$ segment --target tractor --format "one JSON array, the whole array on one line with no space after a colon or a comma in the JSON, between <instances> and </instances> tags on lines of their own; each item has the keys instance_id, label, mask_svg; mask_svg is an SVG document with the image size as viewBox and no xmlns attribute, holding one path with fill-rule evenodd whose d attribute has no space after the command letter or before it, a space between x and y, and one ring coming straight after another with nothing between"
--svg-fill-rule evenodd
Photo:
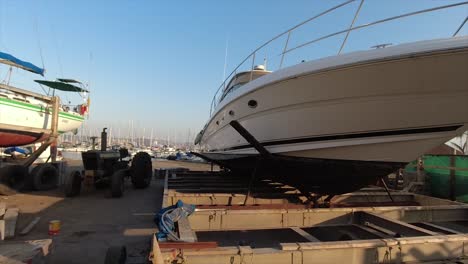
<instances>
[{"instance_id":1,"label":"tractor","mask_svg":"<svg viewBox=\"0 0 468 264\"><path fill-rule=\"evenodd\" d=\"M110 192L112 197L122 197L124 190L124 183L126 179L130 179L135 189L142 189L148 187L150 184L152 176L152 163L150 155L145 152L138 152L131 160L128 150L124 148L117 150L107 150L107 134L105 127L101 134L101 150L94 150L96 136L93 139L93 149L88 151L82 152L82 159L84 168L84 172L76 171L72 171L66 180L65 191L66 196L71 197L79 195L82 185L89 186L95 185L96 189L100 189L110 187Z\"/></svg>"}]
</instances>

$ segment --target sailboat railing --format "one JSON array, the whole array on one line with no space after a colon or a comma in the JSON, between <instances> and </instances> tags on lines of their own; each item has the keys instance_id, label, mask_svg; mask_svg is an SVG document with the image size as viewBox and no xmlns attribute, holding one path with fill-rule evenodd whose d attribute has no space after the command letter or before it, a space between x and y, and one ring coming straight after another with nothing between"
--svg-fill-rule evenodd
<instances>
[{"instance_id":1,"label":"sailboat railing","mask_svg":"<svg viewBox=\"0 0 468 264\"><path fill-rule=\"evenodd\" d=\"M248 60L252 59L252 65L251 70L253 70L255 63L255 57L256 53L274 41L287 34L287 36L283 50L279 55L281 58L279 66L279 70L283 65L285 55L293 51L329 38L346 33L348 37L350 32L390 21L421 14L451 8L468 4L468 1L434 7L407 13L378 20L368 23L356 26L354 26L354 23L358 14L362 7L364 0L361 1L351 24L348 28L329 34L320 37L288 49L288 45L292 32L298 28L316 19L358 0L349 0L326 10L300 23L277 35L260 46L253 51L235 67L233 71L226 77L215 93L211 102L210 111L210 118L214 113L215 109L223 97L223 93L227 83ZM467 17L452 36L456 36L461 29L466 24L468 17ZM338 52L340 54L346 42L347 36L342 43Z\"/></svg>"}]
</instances>

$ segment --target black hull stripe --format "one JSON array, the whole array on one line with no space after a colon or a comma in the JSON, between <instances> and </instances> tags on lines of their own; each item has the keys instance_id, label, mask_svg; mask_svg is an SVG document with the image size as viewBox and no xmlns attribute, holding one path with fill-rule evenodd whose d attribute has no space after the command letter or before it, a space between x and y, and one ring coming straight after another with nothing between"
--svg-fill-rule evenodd
<instances>
[{"instance_id":1,"label":"black hull stripe","mask_svg":"<svg viewBox=\"0 0 468 264\"><path fill-rule=\"evenodd\" d=\"M381 131L375 132L370 132L350 134L335 135L303 138L291 139L274 141L264 142L260 142L264 146L271 146L291 144L302 143L314 142L321 141L327 141L347 139L367 138L374 137L393 136L404 135L421 134L426 133L445 132L454 131L462 127L464 125L452 125L450 126L446 126L425 128L421 128L400 130ZM217 151L223 151L236 150L248 148L253 147L249 144L224 149L220 150L212 150L212 152Z\"/></svg>"}]
</instances>

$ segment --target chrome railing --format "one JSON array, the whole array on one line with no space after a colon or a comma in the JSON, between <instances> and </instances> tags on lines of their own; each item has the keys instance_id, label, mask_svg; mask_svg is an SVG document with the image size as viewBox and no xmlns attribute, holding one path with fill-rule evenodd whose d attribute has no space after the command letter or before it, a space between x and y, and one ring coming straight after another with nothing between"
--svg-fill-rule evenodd
<instances>
[{"instance_id":1,"label":"chrome railing","mask_svg":"<svg viewBox=\"0 0 468 264\"><path fill-rule=\"evenodd\" d=\"M344 47L349 36L350 32L386 22L402 18L435 11L443 9L451 8L463 5L467 5L468 1L445 5L421 10L398 15L356 26L354 25L365 0L361 0L350 25L348 28L329 34L320 37L288 49L288 45L290 41L291 33L298 28L318 18L358 0L349 0L324 11L300 23L277 35L260 46L253 51L235 67L233 71L229 74L218 88L211 102L210 111L210 117L214 114L214 110L223 97L221 92L226 88L226 84L249 59L252 59L250 70L253 70L255 65L255 57L258 52L269 44L283 36L287 35L283 49L283 51L277 56L281 56L278 69L282 68L285 56L285 55L293 51L317 42L339 35L346 33L345 39L344 38L337 54L341 54ZM468 16L467 16L452 36L456 36L466 23L468 19Z\"/></svg>"}]
</instances>

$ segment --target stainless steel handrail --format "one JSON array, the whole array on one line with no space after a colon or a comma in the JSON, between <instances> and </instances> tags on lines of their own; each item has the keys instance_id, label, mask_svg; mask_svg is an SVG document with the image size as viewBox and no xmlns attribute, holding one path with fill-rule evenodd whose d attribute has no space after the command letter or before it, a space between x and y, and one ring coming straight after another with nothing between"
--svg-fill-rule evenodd
<instances>
[{"instance_id":1,"label":"stainless steel handrail","mask_svg":"<svg viewBox=\"0 0 468 264\"><path fill-rule=\"evenodd\" d=\"M299 48L303 47L322 40L338 35L348 32L378 24L394 20L401 18L410 16L418 14L425 13L442 9L450 8L453 7L468 4L468 1L463 2L454 4L441 6L408 13L376 21L358 26L343 30L330 34L321 37L297 46L286 51L283 53L288 53Z\"/></svg>"},{"instance_id":2,"label":"stainless steel handrail","mask_svg":"<svg viewBox=\"0 0 468 264\"><path fill-rule=\"evenodd\" d=\"M299 27L320 17L339 8L356 1L357 0L349 0L345 2L335 6L316 15L302 22L283 32L274 37L263 44L256 49L252 52L242 61L237 65L234 69L226 78L221 85L217 90L214 96L212 101L212 105L210 111L210 116L211 116L213 108L214 108L216 103L215 100L217 95L221 89L221 88L225 87L226 83L226 82L238 69L258 51L269 44L275 40Z\"/></svg>"},{"instance_id":3,"label":"stainless steel handrail","mask_svg":"<svg viewBox=\"0 0 468 264\"><path fill-rule=\"evenodd\" d=\"M277 35L257 48L252 52L243 60L239 63L218 88L212 100L210 110L210 118L213 114L213 111L219 102L217 100L219 92L226 86L226 82L234 75L236 74L238 69L247 61L251 58L253 58L252 63L252 70L255 63L255 54L260 50L275 40L286 34L288 34L283 51L280 55L281 57L279 68L281 68L283 64L284 56L288 53L295 50L334 36L341 35L339 34L347 33L338 52L340 54L345 44L349 34L352 31L368 27L378 24L406 17L454 7L468 4L468 1L425 9L383 19L357 26L353 26L356 19L362 7L364 0L361 0L360 4L356 12L352 22L349 28L335 32L301 44L293 48L287 49L287 46L289 42L291 33L296 29L307 23L316 19L337 9L347 5L358 0L349 0L324 11L304 21ZM467 21L468 16L453 35L454 36L458 33Z\"/></svg>"},{"instance_id":4,"label":"stainless steel handrail","mask_svg":"<svg viewBox=\"0 0 468 264\"><path fill-rule=\"evenodd\" d=\"M358 8L356 12L349 28L351 28L353 27L356 20L364 2L364 0L361 0L361 1ZM342 51L349 36L350 32L349 30L346 35L338 52L338 55L341 54ZM284 54L281 55L284 56Z\"/></svg>"},{"instance_id":5,"label":"stainless steel handrail","mask_svg":"<svg viewBox=\"0 0 468 264\"><path fill-rule=\"evenodd\" d=\"M458 33L463 27L468 20L468 16L467 16L462 23L457 29L453 35L451 36L454 37L458 34Z\"/></svg>"}]
</instances>

